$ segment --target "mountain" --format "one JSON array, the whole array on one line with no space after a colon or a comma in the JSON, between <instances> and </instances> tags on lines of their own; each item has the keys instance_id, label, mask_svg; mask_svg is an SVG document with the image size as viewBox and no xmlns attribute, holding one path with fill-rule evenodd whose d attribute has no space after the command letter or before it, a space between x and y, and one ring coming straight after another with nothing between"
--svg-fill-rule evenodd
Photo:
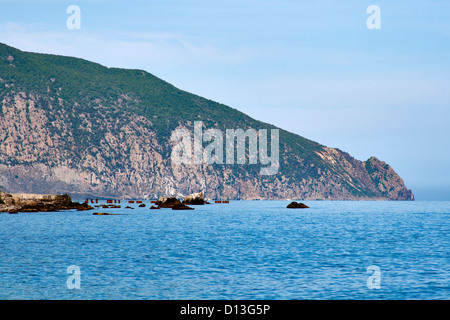
<instances>
[{"instance_id":1,"label":"mountain","mask_svg":"<svg viewBox=\"0 0 450 320\"><path fill-rule=\"evenodd\" d=\"M235 109L181 90L145 71L110 68L78 58L24 52L0 43L0 187L11 192L36 193L68 193L75 197L156 198L160 196L183 195L203 191L208 199L283 199L414 200L413 194L390 166L374 157L363 162L338 149L330 148L269 124L258 121ZM227 129L256 129L279 130L279 169L274 175L261 175L259 164L176 164L171 157L175 142L170 140L174 129L184 128L192 132L196 123L203 123L203 130L215 129L225 133Z\"/></svg>"}]
</instances>

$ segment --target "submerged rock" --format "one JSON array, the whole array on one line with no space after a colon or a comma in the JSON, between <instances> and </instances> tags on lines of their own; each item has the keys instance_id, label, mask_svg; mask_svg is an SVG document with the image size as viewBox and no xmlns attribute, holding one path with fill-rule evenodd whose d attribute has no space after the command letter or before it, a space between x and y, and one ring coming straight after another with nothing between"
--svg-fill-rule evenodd
<instances>
[{"instance_id":1,"label":"submerged rock","mask_svg":"<svg viewBox=\"0 0 450 320\"><path fill-rule=\"evenodd\" d=\"M161 209L159 207L155 206L151 206L150 209Z\"/></svg>"},{"instance_id":2,"label":"submerged rock","mask_svg":"<svg viewBox=\"0 0 450 320\"><path fill-rule=\"evenodd\" d=\"M137 207L146 207L146 205L145 204L141 204Z\"/></svg>"},{"instance_id":3,"label":"submerged rock","mask_svg":"<svg viewBox=\"0 0 450 320\"><path fill-rule=\"evenodd\" d=\"M308 206L302 203L298 203L294 201L295 202L291 202L286 208L309 208Z\"/></svg>"},{"instance_id":4,"label":"submerged rock","mask_svg":"<svg viewBox=\"0 0 450 320\"><path fill-rule=\"evenodd\" d=\"M77 211L83 211L90 210L94 209L94 208L86 203L82 203L84 204L81 204L76 207Z\"/></svg>"},{"instance_id":5,"label":"submerged rock","mask_svg":"<svg viewBox=\"0 0 450 320\"><path fill-rule=\"evenodd\" d=\"M172 210L194 210L194 208L192 208L183 204L178 204L180 205L176 205L172 207Z\"/></svg>"},{"instance_id":6,"label":"submerged rock","mask_svg":"<svg viewBox=\"0 0 450 320\"><path fill-rule=\"evenodd\" d=\"M113 214L104 212L100 213L101 212L94 212L93 215L116 215L118 214Z\"/></svg>"}]
</instances>

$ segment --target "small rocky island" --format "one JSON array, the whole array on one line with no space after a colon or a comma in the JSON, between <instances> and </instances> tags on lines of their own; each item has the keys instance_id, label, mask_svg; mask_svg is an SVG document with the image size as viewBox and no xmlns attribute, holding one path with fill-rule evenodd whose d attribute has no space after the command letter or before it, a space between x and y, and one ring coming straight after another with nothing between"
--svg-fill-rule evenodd
<instances>
[{"instance_id":1,"label":"small rocky island","mask_svg":"<svg viewBox=\"0 0 450 320\"><path fill-rule=\"evenodd\" d=\"M159 198L156 202L157 207L153 207L150 209L170 208L173 210L194 210L194 209L184 204L178 199L174 196L170 196L172 197L165 197Z\"/></svg>"},{"instance_id":2,"label":"small rocky island","mask_svg":"<svg viewBox=\"0 0 450 320\"><path fill-rule=\"evenodd\" d=\"M11 194L5 193L0 190L0 212L7 212L12 214L20 212L58 212L64 210L76 210L81 211L95 209L86 203L81 204L77 202L73 202L70 196L66 194L60 195L30 194Z\"/></svg>"},{"instance_id":3,"label":"small rocky island","mask_svg":"<svg viewBox=\"0 0 450 320\"><path fill-rule=\"evenodd\" d=\"M203 191L198 193L194 193L187 196L181 201L174 196L167 197L163 197L159 198L156 202L156 206L152 206L150 209L170 208L173 210L195 210L187 205L200 205L209 204L204 198Z\"/></svg>"},{"instance_id":4,"label":"small rocky island","mask_svg":"<svg viewBox=\"0 0 450 320\"><path fill-rule=\"evenodd\" d=\"M303 203L298 203L294 201L295 202L291 202L286 208L296 209L301 208L309 208L308 206Z\"/></svg>"},{"instance_id":5,"label":"small rocky island","mask_svg":"<svg viewBox=\"0 0 450 320\"><path fill-rule=\"evenodd\" d=\"M186 205L200 205L209 204L208 202L204 200L204 196L203 192L198 192L200 193L194 193L189 195L185 197L184 198L182 203Z\"/></svg>"}]
</instances>

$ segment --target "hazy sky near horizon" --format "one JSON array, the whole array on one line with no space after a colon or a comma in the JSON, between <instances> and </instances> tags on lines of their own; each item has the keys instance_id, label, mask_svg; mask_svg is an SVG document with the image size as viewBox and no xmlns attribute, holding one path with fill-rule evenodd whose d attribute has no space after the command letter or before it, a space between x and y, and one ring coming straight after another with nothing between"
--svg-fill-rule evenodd
<instances>
[{"instance_id":1,"label":"hazy sky near horizon","mask_svg":"<svg viewBox=\"0 0 450 320\"><path fill-rule=\"evenodd\" d=\"M375 156L391 165L415 194L417 200L450 199L450 1L446 0L313 1L271 0L207 0L109 1L104 0L80 1L50 0L46 1L0 0L0 41L22 50L80 57L112 67L143 69L182 89L231 106L257 119L273 124L330 147L336 147L349 153L360 160ZM371 30L366 27L368 5L378 5L381 10L381 30ZM68 5L79 5L81 12L81 29L69 30L66 25Z\"/></svg>"}]
</instances>

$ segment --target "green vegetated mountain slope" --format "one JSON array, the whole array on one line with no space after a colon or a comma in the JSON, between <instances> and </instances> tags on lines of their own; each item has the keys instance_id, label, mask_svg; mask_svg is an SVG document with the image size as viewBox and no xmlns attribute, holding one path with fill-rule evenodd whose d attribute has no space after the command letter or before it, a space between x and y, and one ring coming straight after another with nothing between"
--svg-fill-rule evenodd
<instances>
[{"instance_id":1,"label":"green vegetated mountain slope","mask_svg":"<svg viewBox=\"0 0 450 320\"><path fill-rule=\"evenodd\" d=\"M153 198L169 195L185 195L193 192L204 191L207 198L236 199L371 199L412 200L413 194L389 165L373 157L364 163L337 149L333 149L280 129L280 167L277 174L270 176L260 176L261 164L253 165L248 164L178 165L170 160L174 143L169 140L173 129L184 127L193 132L194 121L203 121L204 129L215 128L224 131L228 129L276 129L276 127L256 120L235 109L181 90L145 71L108 68L79 58L24 52L0 43L0 187L12 192L53 193L67 192L75 196L119 197L128 198Z\"/></svg>"}]
</instances>

